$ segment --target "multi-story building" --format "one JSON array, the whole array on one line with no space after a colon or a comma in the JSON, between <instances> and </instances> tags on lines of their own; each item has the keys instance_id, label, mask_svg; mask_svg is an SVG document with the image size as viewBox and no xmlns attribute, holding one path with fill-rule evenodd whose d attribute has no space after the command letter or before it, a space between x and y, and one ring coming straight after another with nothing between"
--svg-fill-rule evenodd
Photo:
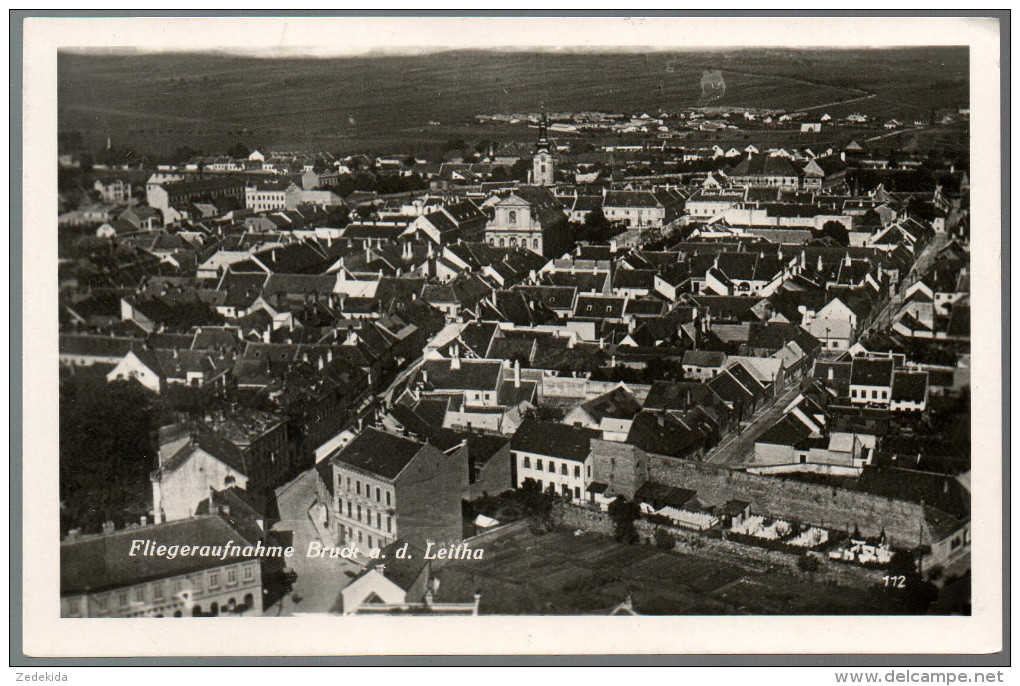
<instances>
[{"instance_id":1,"label":"multi-story building","mask_svg":"<svg viewBox=\"0 0 1020 686\"><path fill-rule=\"evenodd\" d=\"M552 491L575 502L584 502L587 497L587 488L592 479L592 463L590 453L591 441L602 437L599 431L587 428L537 420L529 418L524 421L511 440L511 454L513 462L515 488L521 488L526 480L531 479L544 491Z\"/></svg>"},{"instance_id":2,"label":"multi-story building","mask_svg":"<svg viewBox=\"0 0 1020 686\"><path fill-rule=\"evenodd\" d=\"M567 217L561 204L547 188L521 186L515 189L511 194L495 203L493 207L495 213L493 219L488 222L485 232L487 242L498 247L522 247L547 257L558 256L570 248L570 239L567 224Z\"/></svg>"},{"instance_id":3,"label":"multi-story building","mask_svg":"<svg viewBox=\"0 0 1020 686\"><path fill-rule=\"evenodd\" d=\"M262 612L262 582L264 570L282 563L283 549L274 541L264 538L256 525L214 514L65 540L61 544L61 617L175 617L229 614L257 616ZM260 545L271 554L255 556L253 551ZM188 554L180 552L185 545L190 547ZM161 554L157 548L166 545Z\"/></svg>"},{"instance_id":4,"label":"multi-story building","mask_svg":"<svg viewBox=\"0 0 1020 686\"><path fill-rule=\"evenodd\" d=\"M461 540L461 494L468 481L468 465L463 453L458 451L450 456L432 445L370 427L321 462L317 468L320 478L320 502L327 503L326 525L337 545L353 544L364 552L385 546L399 538L421 544L428 541L447 545Z\"/></svg>"},{"instance_id":5,"label":"multi-story building","mask_svg":"<svg viewBox=\"0 0 1020 686\"><path fill-rule=\"evenodd\" d=\"M269 179L250 184L245 187L245 208L257 212L287 209L287 196L288 188L292 185L290 181Z\"/></svg>"},{"instance_id":6,"label":"multi-story building","mask_svg":"<svg viewBox=\"0 0 1020 686\"><path fill-rule=\"evenodd\" d=\"M850 400L853 405L878 405L888 407L892 393L894 362L891 358L876 358L855 357L852 363L850 382Z\"/></svg>"}]
</instances>

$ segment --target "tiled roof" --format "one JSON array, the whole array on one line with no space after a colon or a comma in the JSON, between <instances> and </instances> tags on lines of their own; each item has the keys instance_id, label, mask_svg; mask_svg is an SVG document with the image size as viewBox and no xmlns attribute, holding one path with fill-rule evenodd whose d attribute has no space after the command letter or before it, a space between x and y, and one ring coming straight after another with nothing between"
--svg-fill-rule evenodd
<instances>
[{"instance_id":1,"label":"tiled roof","mask_svg":"<svg viewBox=\"0 0 1020 686\"><path fill-rule=\"evenodd\" d=\"M589 429L528 418L520 426L511 441L511 449L526 452L580 462L584 461L589 456L591 439L600 438L600 432Z\"/></svg>"}]
</instances>

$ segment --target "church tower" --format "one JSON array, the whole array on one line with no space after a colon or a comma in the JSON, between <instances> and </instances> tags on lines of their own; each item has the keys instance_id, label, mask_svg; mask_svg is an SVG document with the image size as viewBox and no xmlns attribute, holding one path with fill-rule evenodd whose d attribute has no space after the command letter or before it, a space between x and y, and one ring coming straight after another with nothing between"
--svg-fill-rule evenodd
<instances>
[{"instance_id":1,"label":"church tower","mask_svg":"<svg viewBox=\"0 0 1020 686\"><path fill-rule=\"evenodd\" d=\"M541 186L552 186L554 182L554 161L547 135L548 127L547 118L543 108L539 131L539 140L536 147L536 152L533 158L532 183Z\"/></svg>"}]
</instances>

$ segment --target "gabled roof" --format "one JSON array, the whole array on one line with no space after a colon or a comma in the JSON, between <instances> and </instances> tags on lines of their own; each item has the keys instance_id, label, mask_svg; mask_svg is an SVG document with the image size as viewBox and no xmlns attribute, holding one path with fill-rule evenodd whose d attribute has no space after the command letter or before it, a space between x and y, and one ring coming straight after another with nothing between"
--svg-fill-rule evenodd
<instances>
[{"instance_id":1,"label":"gabled roof","mask_svg":"<svg viewBox=\"0 0 1020 686\"><path fill-rule=\"evenodd\" d=\"M529 417L520 426L511 440L511 449L541 455L579 462L583 462L590 455L590 440L600 438L600 432L585 428L565 425L559 423L542 421Z\"/></svg>"},{"instance_id":2,"label":"gabled roof","mask_svg":"<svg viewBox=\"0 0 1020 686\"><path fill-rule=\"evenodd\" d=\"M357 436L346 446L339 449L328 458L333 463L348 465L389 480L395 479L411 460L426 447L424 443L392 434L373 428L368 428Z\"/></svg>"},{"instance_id":3,"label":"gabled roof","mask_svg":"<svg viewBox=\"0 0 1020 686\"><path fill-rule=\"evenodd\" d=\"M105 534L88 536L62 542L60 548L60 591L62 595L100 592L200 571L247 559L228 550L226 556L180 555L176 557L130 554L133 541L140 538L150 538L163 543L177 543L195 546L223 546L232 541L242 547L255 542L258 536L239 521L231 522L225 517L217 515L205 515Z\"/></svg>"},{"instance_id":4,"label":"gabled roof","mask_svg":"<svg viewBox=\"0 0 1020 686\"><path fill-rule=\"evenodd\" d=\"M850 383L854 385L881 386L891 386L894 367L894 361L890 359L873 359L858 357L853 359Z\"/></svg>"},{"instance_id":5,"label":"gabled roof","mask_svg":"<svg viewBox=\"0 0 1020 686\"><path fill-rule=\"evenodd\" d=\"M622 385L614 389L585 402L580 406L596 421L600 421L605 417L624 419L631 419L641 410L641 405L631 391Z\"/></svg>"},{"instance_id":6,"label":"gabled roof","mask_svg":"<svg viewBox=\"0 0 1020 686\"><path fill-rule=\"evenodd\" d=\"M502 361L484 360L470 360L464 359L459 361L449 360L428 360L423 364L422 369L427 376L427 385L438 391L451 390L495 390L502 375ZM459 364L459 368L455 368L455 364Z\"/></svg>"}]
</instances>

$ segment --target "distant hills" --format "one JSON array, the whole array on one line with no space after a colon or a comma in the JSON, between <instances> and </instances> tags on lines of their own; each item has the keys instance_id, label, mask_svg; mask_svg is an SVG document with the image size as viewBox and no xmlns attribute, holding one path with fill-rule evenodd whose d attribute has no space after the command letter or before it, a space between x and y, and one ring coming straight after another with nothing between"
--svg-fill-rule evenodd
<instances>
[{"instance_id":1,"label":"distant hills","mask_svg":"<svg viewBox=\"0 0 1020 686\"><path fill-rule=\"evenodd\" d=\"M470 138L472 117L479 113L537 111L543 102L549 110L668 111L701 104L703 73L719 69L725 81L725 94L710 104L793 110L847 100L865 91L876 95L860 106L881 117L926 118L932 109L956 107L968 103L968 55L965 47L868 50L728 50L675 53L633 51L622 53L452 51L420 55L359 56L343 58L260 58L210 53L116 54L61 53L58 62L58 122L62 133L79 132L88 146L99 147L110 136L116 145L163 153L185 145L214 153L240 141L252 147L347 149L405 149L454 136ZM831 106L830 115L845 116L854 106Z\"/></svg>"}]
</instances>

